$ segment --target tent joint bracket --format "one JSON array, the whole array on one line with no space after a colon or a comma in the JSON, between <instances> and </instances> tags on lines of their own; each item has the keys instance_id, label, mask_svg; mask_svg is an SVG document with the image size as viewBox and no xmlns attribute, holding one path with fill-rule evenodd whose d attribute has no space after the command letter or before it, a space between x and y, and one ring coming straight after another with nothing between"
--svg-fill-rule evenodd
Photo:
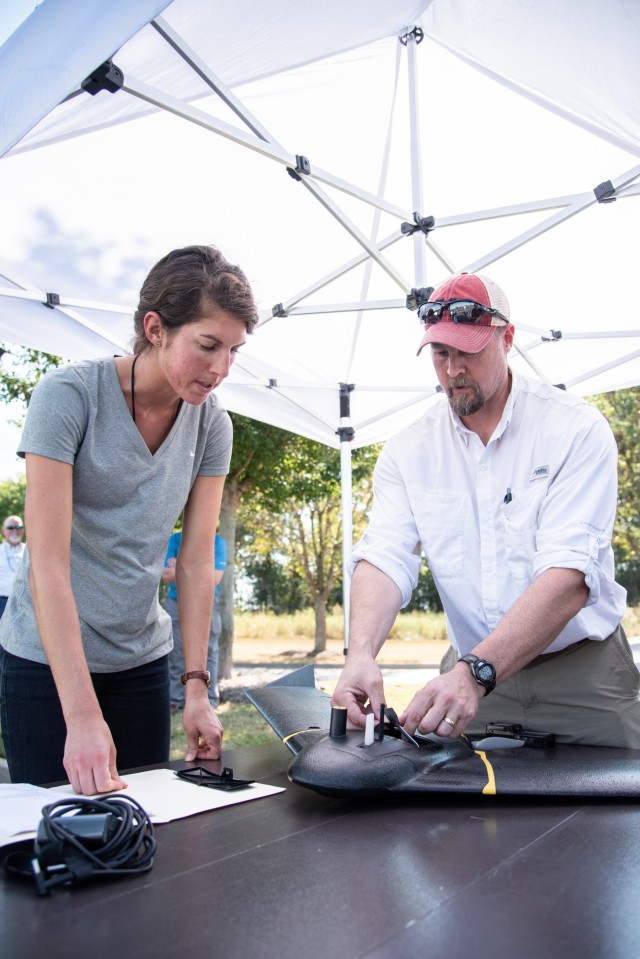
<instances>
[{"instance_id":1,"label":"tent joint bracket","mask_svg":"<svg viewBox=\"0 0 640 959\"><path fill-rule=\"evenodd\" d=\"M296 155L296 165L295 169L289 166L285 167L287 172L294 180L301 181L301 175L311 175L311 167L309 159L305 156L301 155Z\"/></svg>"},{"instance_id":2,"label":"tent joint bracket","mask_svg":"<svg viewBox=\"0 0 640 959\"><path fill-rule=\"evenodd\" d=\"M615 202L616 198L616 191L611 180L607 180L595 187L593 191L598 203L606 203Z\"/></svg>"},{"instance_id":3,"label":"tent joint bracket","mask_svg":"<svg viewBox=\"0 0 640 959\"><path fill-rule=\"evenodd\" d=\"M411 39L417 44L421 43L424 38L424 30L416 25L412 30L400 36L399 37L399 41L406 47Z\"/></svg>"},{"instance_id":4,"label":"tent joint bracket","mask_svg":"<svg viewBox=\"0 0 640 959\"><path fill-rule=\"evenodd\" d=\"M435 289L432 285L428 287L418 288L412 288L407 295L406 300L406 308L412 311L416 311L420 306L427 302Z\"/></svg>"},{"instance_id":5,"label":"tent joint bracket","mask_svg":"<svg viewBox=\"0 0 640 959\"><path fill-rule=\"evenodd\" d=\"M107 60L93 71L81 84L81 88L93 96L102 90L114 93L121 89L124 83L124 74L111 60Z\"/></svg>"},{"instance_id":6,"label":"tent joint bracket","mask_svg":"<svg viewBox=\"0 0 640 959\"><path fill-rule=\"evenodd\" d=\"M339 390L340 418L342 425L336 430L336 434L340 437L340 442L351 442L355 436L355 430L348 422L351 416L350 401L350 395L355 387L355 383L339 383Z\"/></svg>"},{"instance_id":7,"label":"tent joint bracket","mask_svg":"<svg viewBox=\"0 0 640 959\"><path fill-rule=\"evenodd\" d=\"M408 236L412 235L419 230L427 236L435 227L435 218L432 216L421 217L419 213L414 211L414 223L402 222L401 229L402 234Z\"/></svg>"}]
</instances>

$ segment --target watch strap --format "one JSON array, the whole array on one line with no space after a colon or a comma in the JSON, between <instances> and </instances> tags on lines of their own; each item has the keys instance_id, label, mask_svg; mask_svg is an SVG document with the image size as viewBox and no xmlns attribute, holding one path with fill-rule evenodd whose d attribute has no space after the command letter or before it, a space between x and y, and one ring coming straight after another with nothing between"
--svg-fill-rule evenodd
<instances>
[{"instance_id":1,"label":"watch strap","mask_svg":"<svg viewBox=\"0 0 640 959\"><path fill-rule=\"evenodd\" d=\"M483 687L485 696L494 690L496 685L496 670L492 663L474 654L469 653L464 656L460 657L459 661L467 663L470 667L472 676L477 683ZM479 674L481 666L488 666L492 672L492 679L484 679Z\"/></svg>"},{"instance_id":2,"label":"watch strap","mask_svg":"<svg viewBox=\"0 0 640 959\"><path fill-rule=\"evenodd\" d=\"M181 677L181 684L186 685L187 681L193 679L201 679L209 689L211 684L210 679L210 672L208 671L197 670L184 673Z\"/></svg>"}]
</instances>

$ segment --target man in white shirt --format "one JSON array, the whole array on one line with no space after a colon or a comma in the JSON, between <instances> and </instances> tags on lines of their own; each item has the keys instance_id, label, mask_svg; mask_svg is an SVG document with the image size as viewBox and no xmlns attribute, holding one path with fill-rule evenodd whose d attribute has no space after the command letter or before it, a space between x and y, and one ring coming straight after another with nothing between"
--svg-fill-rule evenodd
<instances>
[{"instance_id":1,"label":"man in white shirt","mask_svg":"<svg viewBox=\"0 0 640 959\"><path fill-rule=\"evenodd\" d=\"M640 678L620 623L625 607L626 591L615 582L611 537L617 501L617 450L611 430L600 413L581 398L512 372L507 363L515 332L505 294L491 279L462 273L443 283L419 309L425 329L419 352L428 344L443 395L416 424L387 442L374 472L374 503L368 528L352 554L351 621L348 657L332 702L347 707L350 722L363 726L365 712L385 702L382 676L375 660L400 608L406 605L417 582L423 550L444 607L451 649L442 661L441 674L419 690L400 719L408 731L449 736L482 733L487 722L508 722L557 735L558 741L640 748Z\"/></svg>"},{"instance_id":2,"label":"man in white shirt","mask_svg":"<svg viewBox=\"0 0 640 959\"><path fill-rule=\"evenodd\" d=\"M2 616L18 569L22 560L25 548L23 541L24 531L24 524L20 517L12 515L7 517L4 522L2 528L3 541L0 545L0 617Z\"/></svg>"}]
</instances>

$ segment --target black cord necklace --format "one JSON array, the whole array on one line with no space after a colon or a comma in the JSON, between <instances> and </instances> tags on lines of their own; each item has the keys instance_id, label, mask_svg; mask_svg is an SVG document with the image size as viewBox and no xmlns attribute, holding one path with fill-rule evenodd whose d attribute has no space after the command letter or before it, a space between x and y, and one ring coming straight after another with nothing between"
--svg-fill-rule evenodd
<instances>
[{"instance_id":1,"label":"black cord necklace","mask_svg":"<svg viewBox=\"0 0 640 959\"><path fill-rule=\"evenodd\" d=\"M131 372L131 411L134 424L136 422L135 403L135 378L134 374L135 368L136 363L139 357L138 353L134 358L132 363Z\"/></svg>"},{"instance_id":2,"label":"black cord necklace","mask_svg":"<svg viewBox=\"0 0 640 959\"><path fill-rule=\"evenodd\" d=\"M138 353L133 360L131 370L131 382L130 386L131 390L131 410L133 422L136 423L135 400L135 366L140 355ZM176 419L182 406L182 400L180 399L178 403L174 419Z\"/></svg>"}]
</instances>

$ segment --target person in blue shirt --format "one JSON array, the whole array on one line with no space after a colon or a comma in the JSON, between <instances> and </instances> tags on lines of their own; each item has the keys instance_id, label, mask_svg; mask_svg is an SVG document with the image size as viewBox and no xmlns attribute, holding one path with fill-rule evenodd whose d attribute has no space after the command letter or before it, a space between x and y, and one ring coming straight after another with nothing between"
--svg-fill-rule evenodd
<instances>
[{"instance_id":1,"label":"person in blue shirt","mask_svg":"<svg viewBox=\"0 0 640 959\"><path fill-rule=\"evenodd\" d=\"M172 621L173 637L173 649L169 654L170 694L170 706L172 715L184 708L185 698L185 688L181 679L185 669L181 634L178 616L178 602L175 571L175 567L182 536L181 530L173 533L169 539L162 579L168 586L167 594L163 604ZM214 601L212 610L207 660L207 669L210 674L209 699L213 709L219 705L218 676L219 642L222 628L221 618L217 605L219 594L219 587L227 562L227 550L225 540L216 533L214 551Z\"/></svg>"}]
</instances>

